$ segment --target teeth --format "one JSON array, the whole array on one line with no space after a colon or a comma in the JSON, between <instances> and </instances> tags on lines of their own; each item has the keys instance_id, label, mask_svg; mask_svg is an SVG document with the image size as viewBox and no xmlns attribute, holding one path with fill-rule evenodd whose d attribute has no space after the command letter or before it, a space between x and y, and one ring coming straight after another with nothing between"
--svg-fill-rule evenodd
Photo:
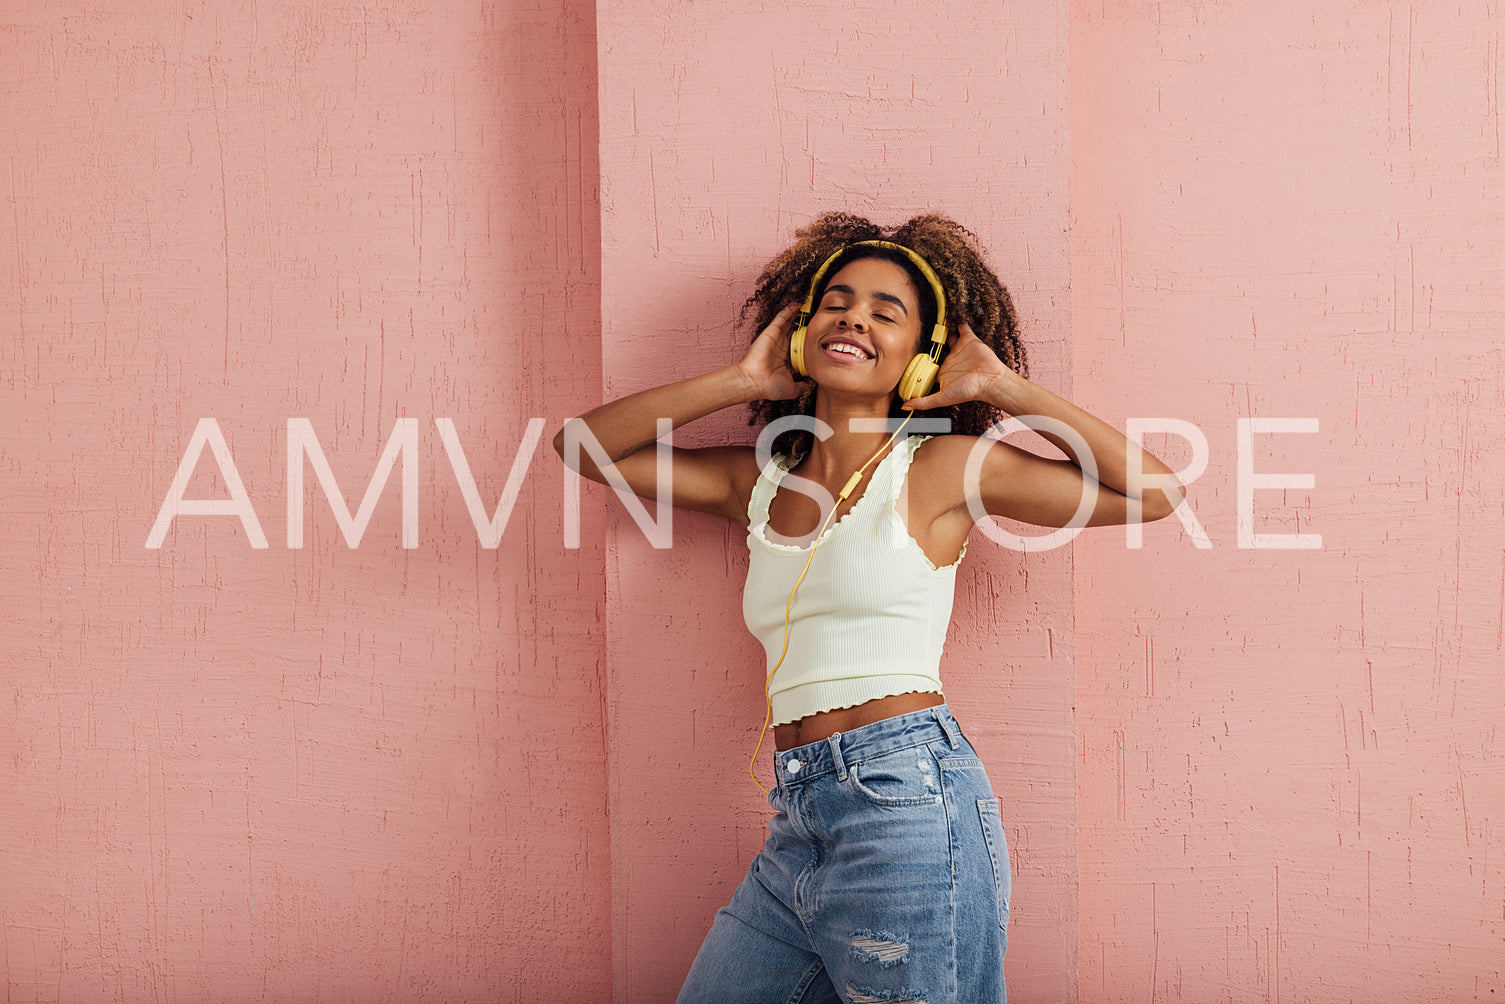
<instances>
[{"instance_id":1,"label":"teeth","mask_svg":"<svg viewBox=\"0 0 1505 1004\"><path fill-rule=\"evenodd\" d=\"M863 359L867 358L866 353L854 346L844 343L835 343L830 346L831 351L837 351Z\"/></svg>"}]
</instances>

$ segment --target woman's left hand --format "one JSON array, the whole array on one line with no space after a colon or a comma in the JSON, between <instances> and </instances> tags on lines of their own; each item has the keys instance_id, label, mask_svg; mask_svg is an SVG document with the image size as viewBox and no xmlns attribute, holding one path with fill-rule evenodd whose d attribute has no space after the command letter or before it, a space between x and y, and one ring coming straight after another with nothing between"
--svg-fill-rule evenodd
<instances>
[{"instance_id":1,"label":"woman's left hand","mask_svg":"<svg viewBox=\"0 0 1505 1004\"><path fill-rule=\"evenodd\" d=\"M902 406L910 410L927 410L945 407L969 401L984 401L1009 410L1006 403L1012 382L1024 380L1003 363L988 345L978 338L967 323L959 325L959 336L943 361L938 374L938 389L927 396L910 400Z\"/></svg>"}]
</instances>

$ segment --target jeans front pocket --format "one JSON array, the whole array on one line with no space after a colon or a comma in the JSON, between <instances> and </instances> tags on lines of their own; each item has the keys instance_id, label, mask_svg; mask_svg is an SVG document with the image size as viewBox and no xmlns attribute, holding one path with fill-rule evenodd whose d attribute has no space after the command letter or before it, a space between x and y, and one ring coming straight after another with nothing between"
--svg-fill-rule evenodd
<instances>
[{"instance_id":1,"label":"jeans front pocket","mask_svg":"<svg viewBox=\"0 0 1505 1004\"><path fill-rule=\"evenodd\" d=\"M997 798L985 798L976 800L983 834L992 864L1000 928L1007 928L1011 895L1011 877L1007 842L999 811L999 802Z\"/></svg>"},{"instance_id":2,"label":"jeans front pocket","mask_svg":"<svg viewBox=\"0 0 1505 1004\"><path fill-rule=\"evenodd\" d=\"M874 805L897 808L934 805L942 803L938 770L934 757L926 746L921 745L885 754L853 764L848 771L850 784L864 798Z\"/></svg>"}]
</instances>

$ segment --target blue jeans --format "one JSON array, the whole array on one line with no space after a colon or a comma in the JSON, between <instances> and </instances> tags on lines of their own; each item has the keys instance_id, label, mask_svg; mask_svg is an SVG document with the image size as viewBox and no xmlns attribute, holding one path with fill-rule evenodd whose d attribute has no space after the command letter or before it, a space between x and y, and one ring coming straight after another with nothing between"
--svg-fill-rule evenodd
<instances>
[{"instance_id":1,"label":"blue jeans","mask_svg":"<svg viewBox=\"0 0 1505 1004\"><path fill-rule=\"evenodd\" d=\"M1005 1001L1003 962L1011 885L1006 842L995 796L982 765L945 704L882 721L773 755L777 783L768 800L775 809L766 843L728 904L718 911L680 992L678 1004L990 1004Z\"/></svg>"}]
</instances>

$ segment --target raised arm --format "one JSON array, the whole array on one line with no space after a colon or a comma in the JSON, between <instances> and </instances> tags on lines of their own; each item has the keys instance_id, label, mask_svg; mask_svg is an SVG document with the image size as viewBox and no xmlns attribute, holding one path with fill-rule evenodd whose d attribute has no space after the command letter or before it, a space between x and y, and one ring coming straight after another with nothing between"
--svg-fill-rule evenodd
<instances>
[{"instance_id":1,"label":"raised arm","mask_svg":"<svg viewBox=\"0 0 1505 1004\"><path fill-rule=\"evenodd\" d=\"M1149 522L1166 517L1184 500L1185 489L1161 461L1103 421L1009 369L963 324L958 342L940 371L940 391L908 404L923 410L969 400L987 401L1009 414L1046 416L1070 427L1084 442L1096 467L1096 498L1086 524L1090 526L1123 524L1135 518ZM1048 428L1035 430L1063 451L1071 460L1051 460L1001 442L993 442L983 460L980 475L981 501L986 512L1042 526L1064 527L1077 511L1085 485L1095 483L1086 475L1077 446ZM1146 478L1169 480L1163 488L1129 484L1129 461L1135 454ZM959 441L948 448L962 452L971 448Z\"/></svg>"},{"instance_id":2,"label":"raised arm","mask_svg":"<svg viewBox=\"0 0 1505 1004\"><path fill-rule=\"evenodd\" d=\"M788 365L788 335L798 308L794 305L781 312L759 335L742 361L683 381L643 391L600 406L569 422L554 436L553 447L568 461L565 438L571 423L583 423L610 460L610 465L635 494L651 499L657 496L657 458L652 446L658 438L658 421L667 418L674 429L726 407L758 400L780 400L796 397L800 389ZM746 446L672 450L672 504L745 522L745 498L757 473L752 449ZM607 483L607 474L584 449L578 450L578 473L600 483Z\"/></svg>"}]
</instances>

